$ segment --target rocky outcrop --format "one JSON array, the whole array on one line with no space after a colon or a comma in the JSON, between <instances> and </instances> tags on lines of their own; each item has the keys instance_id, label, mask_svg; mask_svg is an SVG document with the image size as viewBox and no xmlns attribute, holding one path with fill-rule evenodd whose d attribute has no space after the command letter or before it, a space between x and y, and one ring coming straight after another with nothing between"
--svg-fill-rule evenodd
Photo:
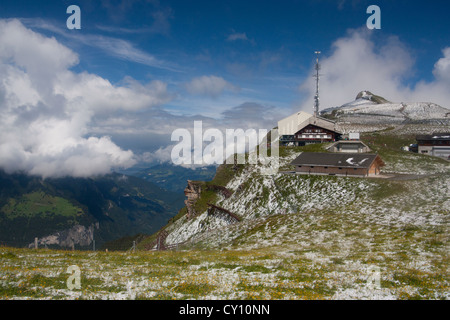
<instances>
[{"instance_id":1,"label":"rocky outcrop","mask_svg":"<svg viewBox=\"0 0 450 320\"><path fill-rule=\"evenodd\" d=\"M195 216L196 214L194 207L195 203L200 196L201 190L201 184L190 180L187 181L188 184L184 191L184 193L187 198L184 202L186 206L187 210L187 218L189 219Z\"/></svg>"},{"instance_id":2,"label":"rocky outcrop","mask_svg":"<svg viewBox=\"0 0 450 320\"><path fill-rule=\"evenodd\" d=\"M55 246L72 248L75 246L86 247L91 245L94 239L94 228L98 229L99 225L97 224L87 227L80 225L76 225L69 229L63 230L39 239L36 241L39 247L51 246ZM28 247L32 248L36 245L33 241Z\"/></svg>"},{"instance_id":3,"label":"rocky outcrop","mask_svg":"<svg viewBox=\"0 0 450 320\"><path fill-rule=\"evenodd\" d=\"M222 186L216 185L204 184L206 183L199 181L197 182L189 180L187 182L188 184L184 191L184 193L187 198L185 201L185 203L187 210L187 218L189 219L193 217L197 214L194 207L196 202L201 196L202 189L206 190L210 190L222 195L226 199L230 197L232 193L230 190Z\"/></svg>"}]
</instances>

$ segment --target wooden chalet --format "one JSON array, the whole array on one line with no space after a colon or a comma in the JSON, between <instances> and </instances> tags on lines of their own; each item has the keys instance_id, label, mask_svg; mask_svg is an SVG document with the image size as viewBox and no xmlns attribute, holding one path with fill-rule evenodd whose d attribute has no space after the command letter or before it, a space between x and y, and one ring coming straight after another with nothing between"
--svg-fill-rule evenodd
<instances>
[{"instance_id":1,"label":"wooden chalet","mask_svg":"<svg viewBox=\"0 0 450 320\"><path fill-rule=\"evenodd\" d=\"M316 143L331 142L339 140L341 136L341 133L337 131L335 122L301 111L288 117L283 119L278 122L278 130L280 138L280 144L283 145L302 146L308 144Z\"/></svg>"},{"instance_id":2,"label":"wooden chalet","mask_svg":"<svg viewBox=\"0 0 450 320\"><path fill-rule=\"evenodd\" d=\"M296 167L295 172L303 174L334 175L345 176L367 176L380 174L380 168L385 165L381 158L376 154L350 153L323 153L303 152L294 160L290 163Z\"/></svg>"}]
</instances>

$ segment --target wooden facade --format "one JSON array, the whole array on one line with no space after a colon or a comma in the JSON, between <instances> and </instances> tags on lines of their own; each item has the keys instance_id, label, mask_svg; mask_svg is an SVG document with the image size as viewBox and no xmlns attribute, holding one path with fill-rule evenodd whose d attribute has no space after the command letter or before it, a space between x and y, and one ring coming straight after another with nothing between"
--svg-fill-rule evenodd
<instances>
[{"instance_id":1,"label":"wooden facade","mask_svg":"<svg viewBox=\"0 0 450 320\"><path fill-rule=\"evenodd\" d=\"M353 154L348 153L344 154L340 153L310 153L304 152L297 157L291 164L295 166L295 170L297 173L308 174L329 175L350 176L368 176L381 174L381 167L385 165L378 154L363 154L359 153Z\"/></svg>"},{"instance_id":2,"label":"wooden facade","mask_svg":"<svg viewBox=\"0 0 450 320\"><path fill-rule=\"evenodd\" d=\"M336 141L338 134L337 132L312 124L310 124L295 133L294 137L298 145L313 143L317 143L328 142Z\"/></svg>"},{"instance_id":3,"label":"wooden facade","mask_svg":"<svg viewBox=\"0 0 450 320\"><path fill-rule=\"evenodd\" d=\"M299 112L288 117L278 121L278 126L280 141L280 145L291 146L298 146L315 143L338 141L342 135L337 130L336 123L330 120L304 112Z\"/></svg>"}]
</instances>

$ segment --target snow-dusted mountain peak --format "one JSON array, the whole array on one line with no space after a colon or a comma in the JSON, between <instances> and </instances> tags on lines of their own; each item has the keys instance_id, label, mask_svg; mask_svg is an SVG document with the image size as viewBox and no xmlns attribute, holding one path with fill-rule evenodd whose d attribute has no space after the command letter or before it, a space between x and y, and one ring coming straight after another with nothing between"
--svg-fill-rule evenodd
<instances>
[{"instance_id":1,"label":"snow-dusted mountain peak","mask_svg":"<svg viewBox=\"0 0 450 320\"><path fill-rule=\"evenodd\" d=\"M345 118L345 122L354 120L368 122L398 122L440 120L446 121L450 120L450 110L431 102L391 102L380 96L375 95L366 90L358 93L355 100L344 104L340 106L326 109L321 112L321 116L334 116L337 120Z\"/></svg>"}]
</instances>

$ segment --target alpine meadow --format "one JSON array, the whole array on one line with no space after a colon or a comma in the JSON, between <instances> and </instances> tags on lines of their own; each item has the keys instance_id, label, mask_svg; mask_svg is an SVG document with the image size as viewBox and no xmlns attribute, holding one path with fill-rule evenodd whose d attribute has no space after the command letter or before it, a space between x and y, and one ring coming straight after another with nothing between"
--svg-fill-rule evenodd
<instances>
[{"instance_id":1,"label":"alpine meadow","mask_svg":"<svg viewBox=\"0 0 450 320\"><path fill-rule=\"evenodd\" d=\"M170 318L191 316L213 318L244 316L281 318L304 311L306 299L316 315L328 310L336 316L338 304L326 305L334 300L449 300L450 139L450 3L446 1L293 1L237 1L127 0L25 1L2 0L0 4L0 299L17 311L16 300L145 300L142 307ZM97 309L102 312L116 313L109 303ZM346 315L358 312L344 304ZM416 313L409 303L402 312ZM386 312L371 305L367 311ZM115 306L133 313L134 307Z\"/></svg>"}]
</instances>

